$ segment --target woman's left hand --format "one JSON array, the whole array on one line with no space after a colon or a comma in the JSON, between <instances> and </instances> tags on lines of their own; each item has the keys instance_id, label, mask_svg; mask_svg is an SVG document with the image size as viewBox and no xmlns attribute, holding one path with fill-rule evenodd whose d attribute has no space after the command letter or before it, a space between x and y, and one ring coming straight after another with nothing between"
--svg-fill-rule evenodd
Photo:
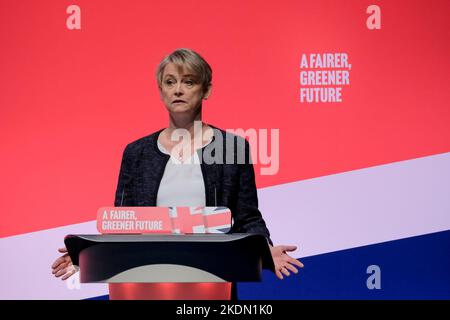
<instances>
[{"instance_id":1,"label":"woman's left hand","mask_svg":"<svg viewBox=\"0 0 450 320\"><path fill-rule=\"evenodd\" d=\"M298 269L296 267L302 268L305 266L301 262L294 258L293 258L286 253L288 251L294 251L298 248L296 246L288 245L280 245L274 247L270 246L270 248L275 267L275 273L278 278L282 280L283 279L283 275L288 276L290 275L290 271L296 274L298 273Z\"/></svg>"}]
</instances>

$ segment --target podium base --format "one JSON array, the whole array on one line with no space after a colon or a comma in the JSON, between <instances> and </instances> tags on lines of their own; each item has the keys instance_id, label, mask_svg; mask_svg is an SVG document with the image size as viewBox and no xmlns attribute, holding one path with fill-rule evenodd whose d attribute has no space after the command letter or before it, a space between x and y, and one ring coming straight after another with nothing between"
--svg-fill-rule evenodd
<instances>
[{"instance_id":1,"label":"podium base","mask_svg":"<svg viewBox=\"0 0 450 320\"><path fill-rule=\"evenodd\" d=\"M231 300L231 282L225 282L223 283L109 283L109 294L110 300Z\"/></svg>"}]
</instances>

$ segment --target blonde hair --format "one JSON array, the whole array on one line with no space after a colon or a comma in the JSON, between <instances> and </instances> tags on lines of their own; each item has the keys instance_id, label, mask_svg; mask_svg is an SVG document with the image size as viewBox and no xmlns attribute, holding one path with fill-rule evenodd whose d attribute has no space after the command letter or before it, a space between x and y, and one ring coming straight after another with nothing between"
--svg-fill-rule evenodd
<instances>
[{"instance_id":1,"label":"blonde hair","mask_svg":"<svg viewBox=\"0 0 450 320\"><path fill-rule=\"evenodd\" d=\"M194 74L199 80L205 93L211 84L212 78L212 70L210 66L203 57L194 51L190 49L184 48L179 48L174 51L165 57L159 64L156 72L156 76L159 88L163 87L162 86L162 81L163 73L165 68L169 63L173 63L180 68L185 67L189 70L193 72Z\"/></svg>"}]
</instances>

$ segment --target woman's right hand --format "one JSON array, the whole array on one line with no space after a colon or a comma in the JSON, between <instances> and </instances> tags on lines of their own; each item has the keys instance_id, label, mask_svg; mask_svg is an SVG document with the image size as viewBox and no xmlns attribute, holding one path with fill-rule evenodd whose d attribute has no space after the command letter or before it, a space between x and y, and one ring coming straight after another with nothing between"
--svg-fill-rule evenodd
<instances>
[{"instance_id":1,"label":"woman's right hand","mask_svg":"<svg viewBox=\"0 0 450 320\"><path fill-rule=\"evenodd\" d=\"M62 275L62 280L66 280L78 271L77 267L73 265L72 261L68 253L67 254L67 250L64 246L64 248L59 248L58 251L63 254L62 256L55 260L51 267L52 267L52 272L55 276L56 277L61 277Z\"/></svg>"}]
</instances>

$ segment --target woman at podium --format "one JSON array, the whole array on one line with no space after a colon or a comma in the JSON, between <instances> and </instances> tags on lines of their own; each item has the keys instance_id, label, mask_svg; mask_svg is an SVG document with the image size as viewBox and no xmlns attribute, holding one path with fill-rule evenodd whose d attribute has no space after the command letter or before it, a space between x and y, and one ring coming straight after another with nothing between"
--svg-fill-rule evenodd
<instances>
[{"instance_id":1,"label":"woman at podium","mask_svg":"<svg viewBox=\"0 0 450 320\"><path fill-rule=\"evenodd\" d=\"M212 71L210 65L197 53L189 49L177 49L162 60L157 69L156 78L161 99L168 113L168 126L127 145L123 154L115 198L115 206L220 206L227 207L231 210L234 222L230 232L245 233L257 233L265 236L270 245L275 267L275 273L280 279L298 271L297 267L303 267L302 263L289 256L287 252L296 250L295 246L283 245L273 246L266 224L259 210L253 165L251 160L249 143L242 137L226 132L203 121L202 116L203 101L208 99L212 92ZM55 276L66 279L76 271L71 266L70 258L65 254L52 265ZM65 253L64 248L59 251Z\"/></svg>"}]
</instances>

